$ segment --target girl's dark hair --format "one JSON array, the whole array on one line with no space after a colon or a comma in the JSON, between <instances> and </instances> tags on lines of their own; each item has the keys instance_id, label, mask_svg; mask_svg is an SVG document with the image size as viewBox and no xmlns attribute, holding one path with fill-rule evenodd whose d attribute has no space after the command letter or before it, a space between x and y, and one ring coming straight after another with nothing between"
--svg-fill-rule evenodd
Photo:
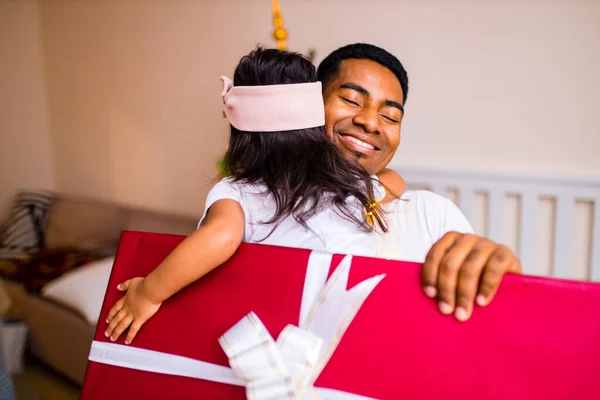
<instances>
[{"instance_id":1,"label":"girl's dark hair","mask_svg":"<svg viewBox=\"0 0 600 400\"><path fill-rule=\"evenodd\" d=\"M373 182L369 174L359 165L346 160L328 137L323 127L319 127L280 132L245 132L231 126L231 136L224 160L226 171L234 181L252 184L262 184L274 198L276 205L274 216L265 224L276 223L290 215L301 225L308 229L306 221L323 207L333 205L341 216L354 222L366 232L374 230L365 215L357 214L355 208L348 204L349 196L354 196L365 209L373 213L373 219L386 232L386 224L379 208L371 205L375 203ZM316 82L316 69L308 59L297 53L259 47L242 58L235 70L233 81L235 86L252 86Z\"/></svg>"}]
</instances>

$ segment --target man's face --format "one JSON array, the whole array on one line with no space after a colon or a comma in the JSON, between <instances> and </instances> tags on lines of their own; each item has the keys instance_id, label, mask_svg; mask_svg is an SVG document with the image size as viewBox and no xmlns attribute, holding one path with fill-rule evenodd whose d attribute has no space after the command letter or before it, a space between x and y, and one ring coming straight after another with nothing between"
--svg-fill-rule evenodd
<instances>
[{"instance_id":1,"label":"man's face","mask_svg":"<svg viewBox=\"0 0 600 400\"><path fill-rule=\"evenodd\" d=\"M388 69L374 61L363 59L348 59L341 62L338 76L328 84L323 93L325 108L325 128L329 137L339 148L346 158L358 161L370 174L375 174L384 169L391 160L400 142L400 131L403 114L403 92L398 78Z\"/></svg>"}]
</instances>

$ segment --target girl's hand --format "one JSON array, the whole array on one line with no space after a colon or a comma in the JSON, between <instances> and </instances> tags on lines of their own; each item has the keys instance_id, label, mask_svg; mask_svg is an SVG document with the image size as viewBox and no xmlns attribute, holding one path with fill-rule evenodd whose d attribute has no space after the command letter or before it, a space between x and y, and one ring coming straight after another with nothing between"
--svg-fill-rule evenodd
<instances>
[{"instance_id":1,"label":"girl's hand","mask_svg":"<svg viewBox=\"0 0 600 400\"><path fill-rule=\"evenodd\" d=\"M130 344L143 324L157 312L162 303L153 301L149 299L144 289L144 278L133 278L122 283L117 288L122 291L126 291L126 295L116 303L109 312L106 322L109 324L105 332L105 336L110 338L111 341L116 341L121 334L129 327L129 331L125 341L126 344Z\"/></svg>"},{"instance_id":2,"label":"girl's hand","mask_svg":"<svg viewBox=\"0 0 600 400\"><path fill-rule=\"evenodd\" d=\"M394 200L398 198L405 192L406 188L406 183L402 176L395 171L388 169L384 169L376 175L381 184L383 184L386 189L386 195L383 201L380 202L384 203Z\"/></svg>"}]
</instances>

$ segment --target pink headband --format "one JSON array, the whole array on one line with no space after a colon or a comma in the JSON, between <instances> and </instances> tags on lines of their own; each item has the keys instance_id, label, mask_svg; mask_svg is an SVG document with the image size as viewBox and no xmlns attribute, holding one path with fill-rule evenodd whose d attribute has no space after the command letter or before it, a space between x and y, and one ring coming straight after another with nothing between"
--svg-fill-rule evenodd
<instances>
[{"instance_id":1,"label":"pink headband","mask_svg":"<svg viewBox=\"0 0 600 400\"><path fill-rule=\"evenodd\" d=\"M223 87L222 95L224 106L224 113L234 127L243 131L260 132L284 131L323 126L325 121L324 114L324 105L321 90L321 82L294 84L258 86L233 86L232 80L222 75Z\"/></svg>"}]
</instances>

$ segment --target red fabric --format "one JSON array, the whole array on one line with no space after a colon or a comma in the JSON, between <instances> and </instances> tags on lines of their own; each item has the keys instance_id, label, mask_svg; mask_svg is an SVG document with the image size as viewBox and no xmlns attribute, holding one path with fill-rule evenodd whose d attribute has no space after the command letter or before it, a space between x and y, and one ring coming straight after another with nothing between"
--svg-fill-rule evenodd
<instances>
[{"instance_id":1,"label":"red fabric","mask_svg":"<svg viewBox=\"0 0 600 400\"><path fill-rule=\"evenodd\" d=\"M349 285L384 272L388 275L367 299L316 385L383 399L461 399L600 399L600 285L523 276L506 276L496 297L488 307L476 309L471 320L463 324L438 312L435 302L424 295L420 287L420 264L354 257ZM244 243L231 260L165 303L161 309L142 329L134 341L133 346L189 357L227 366L227 360L216 340L250 311L255 311L275 338L287 323L298 323L301 297L309 251ZM89 362L81 399L86 400L127 398L132 399L244 399L244 388L180 377L138 371ZM126 231L122 237L94 340L104 341L105 318L110 308L120 297L115 285L129 278L147 274L181 241L183 237ZM342 259L336 255L333 265ZM124 336L116 343L123 344Z\"/></svg>"}]
</instances>

